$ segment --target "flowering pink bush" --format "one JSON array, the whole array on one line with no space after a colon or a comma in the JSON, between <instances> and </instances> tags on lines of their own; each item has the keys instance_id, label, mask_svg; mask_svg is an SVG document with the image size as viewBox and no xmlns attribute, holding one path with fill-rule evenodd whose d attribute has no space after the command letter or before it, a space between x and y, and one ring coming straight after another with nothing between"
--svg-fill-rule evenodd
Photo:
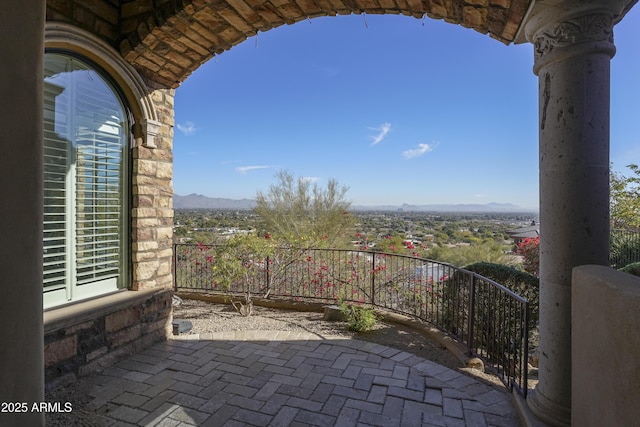
<instances>
[{"instance_id":1,"label":"flowering pink bush","mask_svg":"<svg viewBox=\"0 0 640 427\"><path fill-rule=\"evenodd\" d=\"M534 238L526 238L520 242L518 244L516 248L516 254L523 256L523 266L524 270L536 276L539 274L539 249L540 237L538 236Z\"/></svg>"}]
</instances>

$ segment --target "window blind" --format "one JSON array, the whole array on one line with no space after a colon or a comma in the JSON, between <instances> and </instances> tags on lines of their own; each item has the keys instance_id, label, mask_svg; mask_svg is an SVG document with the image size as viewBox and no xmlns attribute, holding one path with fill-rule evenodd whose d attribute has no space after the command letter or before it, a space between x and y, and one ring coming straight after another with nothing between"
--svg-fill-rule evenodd
<instances>
[{"instance_id":1,"label":"window blind","mask_svg":"<svg viewBox=\"0 0 640 427\"><path fill-rule=\"evenodd\" d=\"M123 106L111 87L94 71L80 61L60 54L50 54L45 56L44 155L44 292L64 291L67 299L73 299L74 293L80 289L95 287L98 293L106 283L115 289L124 269L123 254L123 236L126 229L126 171L127 123ZM83 290L82 295L89 295Z\"/></svg>"}]
</instances>

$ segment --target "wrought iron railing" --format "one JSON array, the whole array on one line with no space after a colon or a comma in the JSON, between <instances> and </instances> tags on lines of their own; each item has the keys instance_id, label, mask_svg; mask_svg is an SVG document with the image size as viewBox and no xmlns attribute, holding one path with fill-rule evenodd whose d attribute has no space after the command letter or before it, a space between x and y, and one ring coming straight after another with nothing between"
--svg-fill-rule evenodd
<instances>
[{"instance_id":1,"label":"wrought iron railing","mask_svg":"<svg viewBox=\"0 0 640 427\"><path fill-rule=\"evenodd\" d=\"M610 266L613 268L619 269L631 263L640 261L640 230L633 230L613 229L611 230L610 245Z\"/></svg>"},{"instance_id":2,"label":"wrought iron railing","mask_svg":"<svg viewBox=\"0 0 640 427\"><path fill-rule=\"evenodd\" d=\"M175 244L174 249L174 278L176 291L222 291L233 294L247 294L297 300L313 300L327 302L342 302L371 305L418 318L435 326L466 346L470 356L480 357L501 379L506 386L526 397L528 373L528 342L530 325L528 301L501 285L477 274L451 265L417 257L357 250L321 249L278 249L265 259L245 258L246 274L225 289L221 289L219 272L216 268L216 247L199 244Z\"/></svg>"}]
</instances>

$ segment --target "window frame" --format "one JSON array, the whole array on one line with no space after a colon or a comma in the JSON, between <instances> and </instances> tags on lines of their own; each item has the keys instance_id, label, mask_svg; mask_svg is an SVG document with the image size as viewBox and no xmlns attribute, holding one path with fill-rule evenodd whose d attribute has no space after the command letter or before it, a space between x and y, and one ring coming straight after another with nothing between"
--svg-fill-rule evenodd
<instances>
[{"instance_id":1,"label":"window frame","mask_svg":"<svg viewBox=\"0 0 640 427\"><path fill-rule=\"evenodd\" d=\"M121 217L119 221L118 244L119 257L117 277L83 284L78 283L77 276L78 264L78 242L76 234L78 220L75 216L75 211L78 198L76 193L78 184L75 174L75 170L66 172L68 176L65 180L65 192L72 193L65 196L65 254L71 254L71 259L67 256L65 262L65 284L57 289L45 292L43 281L43 293L44 309L56 308L70 303L110 294L131 287L133 266L132 262L131 239L132 217L131 212L132 202L133 162L131 149L134 138L133 126L135 122L128 100L118 81L106 70L92 59L69 48L45 48L45 62L48 54L55 54L78 62L101 78L118 102L125 122L120 161L125 164L120 166L123 170L118 179L119 188L118 193L121 197L122 205L119 210ZM71 169L69 165L71 160L67 159L67 167ZM71 212L67 213L70 208Z\"/></svg>"}]
</instances>

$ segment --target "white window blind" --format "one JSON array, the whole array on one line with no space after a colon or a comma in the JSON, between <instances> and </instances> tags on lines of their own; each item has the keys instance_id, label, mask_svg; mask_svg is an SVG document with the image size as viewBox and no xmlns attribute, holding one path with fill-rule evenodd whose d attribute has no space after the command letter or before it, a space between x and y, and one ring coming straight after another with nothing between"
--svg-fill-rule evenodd
<instances>
[{"instance_id":1,"label":"white window blind","mask_svg":"<svg viewBox=\"0 0 640 427\"><path fill-rule=\"evenodd\" d=\"M45 304L52 305L96 295L117 289L126 271L127 189L127 123L125 110L116 92L98 72L82 61L63 54L49 53L45 55L44 156L44 282Z\"/></svg>"}]
</instances>

